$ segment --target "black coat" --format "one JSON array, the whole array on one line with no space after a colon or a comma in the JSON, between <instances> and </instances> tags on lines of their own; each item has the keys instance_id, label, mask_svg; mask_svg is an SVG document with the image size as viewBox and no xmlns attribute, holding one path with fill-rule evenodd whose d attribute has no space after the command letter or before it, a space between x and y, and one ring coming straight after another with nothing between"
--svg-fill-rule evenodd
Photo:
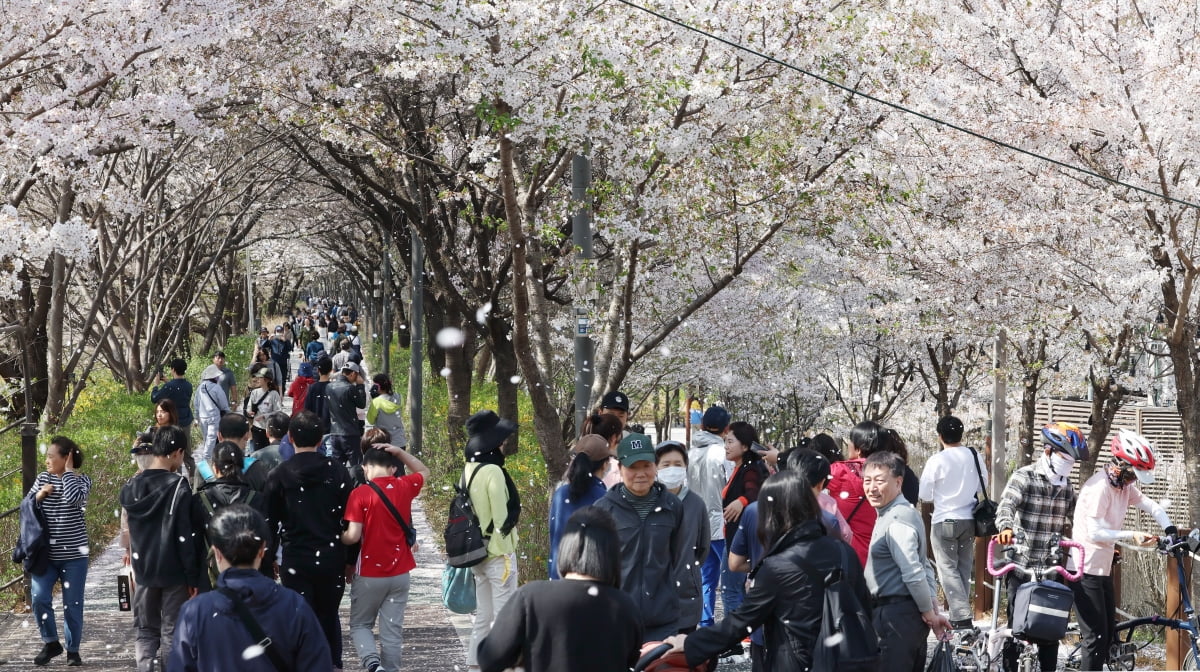
<instances>
[{"instance_id":1,"label":"black coat","mask_svg":"<svg viewBox=\"0 0 1200 672\"><path fill-rule=\"evenodd\" d=\"M631 503L624 497L625 486L618 484L592 506L613 514L621 544L621 588L633 598L640 611L645 629L651 631L676 624L679 618L679 600L675 584L675 567L685 543L691 545L691 537L685 542L685 532L682 526L683 504L660 483L653 483L652 490L658 502L645 519L641 519Z\"/></svg>"},{"instance_id":2,"label":"black coat","mask_svg":"<svg viewBox=\"0 0 1200 672\"><path fill-rule=\"evenodd\" d=\"M827 536L817 520L804 523L790 531L770 548L756 572L742 604L713 626L698 630L687 637L685 647L688 665L697 666L740 641L754 628L763 626L765 639L765 669L775 672L802 672L810 669L822 622L824 592L820 587L814 588L811 578L797 561L802 560L822 572L842 565L842 540ZM858 562L850 561L846 575L863 607L869 608L870 597ZM853 557L853 550L847 549L845 557Z\"/></svg>"}]
</instances>

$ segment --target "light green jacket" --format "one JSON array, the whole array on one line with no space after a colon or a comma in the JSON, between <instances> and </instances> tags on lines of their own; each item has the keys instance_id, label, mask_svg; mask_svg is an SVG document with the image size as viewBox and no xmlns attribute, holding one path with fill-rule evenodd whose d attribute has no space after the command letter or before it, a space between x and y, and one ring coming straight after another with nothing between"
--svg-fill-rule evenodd
<instances>
[{"instance_id":1,"label":"light green jacket","mask_svg":"<svg viewBox=\"0 0 1200 672\"><path fill-rule=\"evenodd\" d=\"M464 466L464 482L470 482L469 495L481 528L486 536L490 525L493 529L487 548L489 557L501 556L515 552L518 536L515 528L507 535L500 534L499 529L507 517L508 492L503 471L497 465L469 463ZM483 469L472 482L471 478L476 469Z\"/></svg>"}]
</instances>

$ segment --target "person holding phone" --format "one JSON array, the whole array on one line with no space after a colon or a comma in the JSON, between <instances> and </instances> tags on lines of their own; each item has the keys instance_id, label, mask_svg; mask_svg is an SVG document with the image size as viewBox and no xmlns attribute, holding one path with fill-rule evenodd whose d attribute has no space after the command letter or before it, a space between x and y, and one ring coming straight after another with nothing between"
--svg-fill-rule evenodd
<instances>
[{"instance_id":1,"label":"person holding phone","mask_svg":"<svg viewBox=\"0 0 1200 672\"><path fill-rule=\"evenodd\" d=\"M759 440L757 430L747 422L732 422L724 438L726 459L733 462L735 466L722 492L723 514L726 540L732 540L736 532L745 507L757 500L760 488L769 474L762 455L751 449ZM730 570L726 562L721 579L721 590L725 611L735 609L742 603L745 593L745 573Z\"/></svg>"}]
</instances>

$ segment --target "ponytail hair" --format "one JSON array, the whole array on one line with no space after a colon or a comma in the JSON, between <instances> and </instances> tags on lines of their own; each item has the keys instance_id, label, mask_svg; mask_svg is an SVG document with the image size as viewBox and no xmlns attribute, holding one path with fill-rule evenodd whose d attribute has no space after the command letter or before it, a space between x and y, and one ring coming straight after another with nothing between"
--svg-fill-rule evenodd
<instances>
[{"instance_id":1,"label":"ponytail hair","mask_svg":"<svg viewBox=\"0 0 1200 672\"><path fill-rule=\"evenodd\" d=\"M583 497L592 486L593 473L605 465L605 461L593 462L586 453L580 452L573 457L566 473L566 479L568 483L568 490L570 498L578 500Z\"/></svg>"},{"instance_id":2,"label":"ponytail hair","mask_svg":"<svg viewBox=\"0 0 1200 672\"><path fill-rule=\"evenodd\" d=\"M73 468L78 468L82 466L84 461L84 456L78 444L66 436L58 435L51 438L50 442L51 446L56 446L59 456L65 458L70 456Z\"/></svg>"},{"instance_id":3,"label":"ponytail hair","mask_svg":"<svg viewBox=\"0 0 1200 672\"><path fill-rule=\"evenodd\" d=\"M231 441L223 441L216 446L214 461L214 469L220 477L231 478L237 481L241 480L244 461L244 452L237 444Z\"/></svg>"},{"instance_id":4,"label":"ponytail hair","mask_svg":"<svg viewBox=\"0 0 1200 672\"><path fill-rule=\"evenodd\" d=\"M239 503L221 507L207 525L207 535L211 545L218 549L232 567L251 567L270 535L266 521L260 513L247 505Z\"/></svg>"}]
</instances>

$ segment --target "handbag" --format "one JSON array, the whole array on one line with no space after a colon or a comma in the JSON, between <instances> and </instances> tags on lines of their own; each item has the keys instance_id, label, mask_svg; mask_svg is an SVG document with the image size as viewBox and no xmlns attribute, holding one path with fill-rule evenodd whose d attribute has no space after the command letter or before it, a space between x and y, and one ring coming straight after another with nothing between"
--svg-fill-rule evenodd
<instances>
[{"instance_id":1,"label":"handbag","mask_svg":"<svg viewBox=\"0 0 1200 672\"><path fill-rule=\"evenodd\" d=\"M978 455L973 447L968 447L972 454L973 460L983 495L982 499L978 499L973 509L973 515L976 537L990 537L997 534L996 515L998 507L997 503L988 497L987 489L982 478L982 474L978 459Z\"/></svg>"},{"instance_id":2,"label":"handbag","mask_svg":"<svg viewBox=\"0 0 1200 672\"><path fill-rule=\"evenodd\" d=\"M445 607L455 613L462 614L472 614L476 609L476 589L473 572L470 568L462 567L454 567L448 564L444 568L442 580L442 600Z\"/></svg>"}]
</instances>

